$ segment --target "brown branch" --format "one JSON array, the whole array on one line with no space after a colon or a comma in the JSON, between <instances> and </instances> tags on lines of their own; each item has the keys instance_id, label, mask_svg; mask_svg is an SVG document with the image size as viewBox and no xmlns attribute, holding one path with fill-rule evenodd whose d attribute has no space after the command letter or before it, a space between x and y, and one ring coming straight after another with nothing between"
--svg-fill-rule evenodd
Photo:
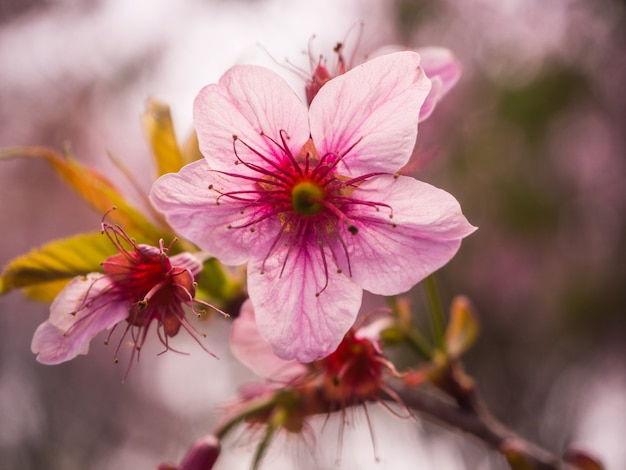
<instances>
[{"instance_id":1,"label":"brown branch","mask_svg":"<svg viewBox=\"0 0 626 470\"><path fill-rule=\"evenodd\" d=\"M596 466L579 465L571 460L565 461L543 448L525 439L498 421L489 411L481 399L471 378L466 375L459 363L451 363L448 370L435 385L439 388L438 392L444 391L446 395L439 393L430 393L422 387L418 388L396 387L392 389L406 406L425 417L452 428L463 431L477 438L504 455L513 470L585 470L593 468L602 469L601 464L591 457L586 455ZM394 399L390 395L384 399Z\"/></svg>"}]
</instances>

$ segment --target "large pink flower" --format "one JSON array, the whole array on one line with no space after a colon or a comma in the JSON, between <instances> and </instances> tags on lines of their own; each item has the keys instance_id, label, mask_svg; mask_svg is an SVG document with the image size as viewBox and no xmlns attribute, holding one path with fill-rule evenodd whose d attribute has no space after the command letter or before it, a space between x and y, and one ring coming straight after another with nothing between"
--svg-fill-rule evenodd
<instances>
[{"instance_id":1,"label":"large pink flower","mask_svg":"<svg viewBox=\"0 0 626 470\"><path fill-rule=\"evenodd\" d=\"M405 291L450 260L460 246L461 239L474 230L462 214L458 203L450 194L409 177L395 174L410 158L416 139L419 110L431 87L421 68L418 54L403 51L374 59L327 82L307 107L280 77L265 68L254 66L233 66L217 84L206 86L195 99L194 116L200 147L207 161L194 162L175 174L165 175L154 184L150 198L174 229L226 264L248 263L248 287L260 332L281 358L309 362L333 352L354 322L361 303L362 288L379 295L394 295Z\"/></svg>"}]
</instances>

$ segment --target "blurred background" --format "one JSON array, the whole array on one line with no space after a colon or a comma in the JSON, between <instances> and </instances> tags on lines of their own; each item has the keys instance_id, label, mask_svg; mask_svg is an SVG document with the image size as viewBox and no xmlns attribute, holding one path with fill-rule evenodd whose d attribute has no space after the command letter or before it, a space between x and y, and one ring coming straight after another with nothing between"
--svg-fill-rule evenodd
<instances>
[{"instance_id":1,"label":"blurred background","mask_svg":"<svg viewBox=\"0 0 626 470\"><path fill-rule=\"evenodd\" d=\"M464 72L460 82L420 127L414 176L449 191L459 200L469 221L481 228L465 241L457 257L437 275L446 303L456 294L469 295L479 312L483 334L465 361L493 412L506 424L559 455L572 443L600 455L609 470L626 469L626 217L626 3L622 0L569 0L546 2L539 0L374 0L364 1L212 0L119 2L114 0L0 0L0 147L23 145L71 146L78 159L116 179L120 177L106 153L121 159L147 193L155 175L140 117L150 96L170 103L180 138L192 130L191 107L197 91L237 62L285 63L286 58L306 70L309 40L314 54L331 55L332 45L349 37L354 47L360 22L364 23L357 58L387 44L448 46L458 56ZM48 307L13 293L0 298L0 469L154 469L162 461L179 461L190 442L212 429L222 405L233 399L239 385L254 378L233 360L223 339L230 325L219 318L199 327L208 333L207 346L221 358L217 361L183 338L176 345L191 355L166 354L156 358L160 346L151 343L122 385L125 366L112 364L113 349L94 339L90 355L52 368L38 364L29 348L34 329L48 317ZM400 420L372 406L374 445L362 412L351 414L341 450L336 448L340 416L330 420L320 437L321 419L303 437L283 436L274 444L264 468L342 469L505 469L507 464L480 444L423 421ZM97 229L102 215L87 209L42 161L0 161L0 265L51 239ZM218 469L248 468L253 448L248 437L228 442ZM142 199L123 178L119 184L132 201ZM417 287L415 295L417 309L423 309Z\"/></svg>"}]
</instances>

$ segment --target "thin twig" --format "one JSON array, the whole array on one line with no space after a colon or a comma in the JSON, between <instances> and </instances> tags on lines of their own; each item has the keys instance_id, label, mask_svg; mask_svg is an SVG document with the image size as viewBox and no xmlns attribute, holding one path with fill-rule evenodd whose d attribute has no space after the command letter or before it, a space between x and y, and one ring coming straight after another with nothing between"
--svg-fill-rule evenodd
<instances>
[{"instance_id":1,"label":"thin twig","mask_svg":"<svg viewBox=\"0 0 626 470\"><path fill-rule=\"evenodd\" d=\"M480 397L472 381L464 373L458 363L453 363L443 383L438 384L439 388L446 391L447 397L442 394L429 392L424 388L393 387L392 389L401 399L406 406L425 417L472 435L504 455L512 468L539 470L577 470L572 466L545 449L525 439L498 421L489 411ZM392 399L390 396L383 399Z\"/></svg>"}]
</instances>

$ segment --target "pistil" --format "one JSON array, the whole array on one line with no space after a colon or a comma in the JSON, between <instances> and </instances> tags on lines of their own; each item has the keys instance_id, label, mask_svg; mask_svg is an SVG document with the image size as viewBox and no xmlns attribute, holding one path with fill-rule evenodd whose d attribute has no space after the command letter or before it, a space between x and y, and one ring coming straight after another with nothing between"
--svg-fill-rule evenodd
<instances>
[{"instance_id":1,"label":"pistil","mask_svg":"<svg viewBox=\"0 0 626 470\"><path fill-rule=\"evenodd\" d=\"M300 215L309 216L318 214L323 208L322 202L324 198L324 188L315 182L307 179L295 184L291 192L293 210Z\"/></svg>"}]
</instances>

